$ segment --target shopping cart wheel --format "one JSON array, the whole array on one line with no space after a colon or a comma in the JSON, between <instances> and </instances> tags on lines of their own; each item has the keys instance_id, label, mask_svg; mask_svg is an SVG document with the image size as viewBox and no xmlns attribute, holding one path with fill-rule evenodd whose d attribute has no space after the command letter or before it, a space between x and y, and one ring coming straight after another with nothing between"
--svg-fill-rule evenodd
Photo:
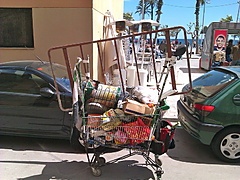
<instances>
[{"instance_id":1,"label":"shopping cart wheel","mask_svg":"<svg viewBox=\"0 0 240 180\"><path fill-rule=\"evenodd\" d=\"M106 161L107 160L103 157L99 157L98 164L99 162L99 166L105 165Z\"/></svg>"},{"instance_id":2,"label":"shopping cart wheel","mask_svg":"<svg viewBox=\"0 0 240 180\"><path fill-rule=\"evenodd\" d=\"M155 159L156 164L159 164L157 165L162 166L162 161L158 158Z\"/></svg>"},{"instance_id":3,"label":"shopping cart wheel","mask_svg":"<svg viewBox=\"0 0 240 180\"><path fill-rule=\"evenodd\" d=\"M100 168L98 167L91 167L91 169L93 176L99 177L100 175L101 177L102 172Z\"/></svg>"},{"instance_id":4,"label":"shopping cart wheel","mask_svg":"<svg viewBox=\"0 0 240 180\"><path fill-rule=\"evenodd\" d=\"M159 170L155 172L157 177L157 180L161 180L162 174L165 173L161 170Z\"/></svg>"}]
</instances>

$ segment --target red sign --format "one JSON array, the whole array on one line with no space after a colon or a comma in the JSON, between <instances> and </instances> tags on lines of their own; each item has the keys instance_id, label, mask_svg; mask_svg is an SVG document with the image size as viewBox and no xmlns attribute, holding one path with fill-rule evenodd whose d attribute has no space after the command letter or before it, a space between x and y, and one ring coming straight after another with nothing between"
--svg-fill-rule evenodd
<instances>
[{"instance_id":1,"label":"red sign","mask_svg":"<svg viewBox=\"0 0 240 180\"><path fill-rule=\"evenodd\" d=\"M225 51L227 36L228 32L227 29L216 29L214 32L214 51Z\"/></svg>"}]
</instances>

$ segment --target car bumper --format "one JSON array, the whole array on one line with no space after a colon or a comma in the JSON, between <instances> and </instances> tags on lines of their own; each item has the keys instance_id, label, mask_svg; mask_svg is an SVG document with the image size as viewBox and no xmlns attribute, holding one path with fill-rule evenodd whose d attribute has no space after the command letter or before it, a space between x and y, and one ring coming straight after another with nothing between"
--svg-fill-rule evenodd
<instances>
[{"instance_id":1,"label":"car bumper","mask_svg":"<svg viewBox=\"0 0 240 180\"><path fill-rule=\"evenodd\" d=\"M194 137L200 140L203 144L210 145L212 140L216 133L223 129L223 126L221 125L212 124L201 122L197 119L192 116L185 108L180 101L177 102L178 114L178 118L180 122L182 127L190 134Z\"/></svg>"}]
</instances>

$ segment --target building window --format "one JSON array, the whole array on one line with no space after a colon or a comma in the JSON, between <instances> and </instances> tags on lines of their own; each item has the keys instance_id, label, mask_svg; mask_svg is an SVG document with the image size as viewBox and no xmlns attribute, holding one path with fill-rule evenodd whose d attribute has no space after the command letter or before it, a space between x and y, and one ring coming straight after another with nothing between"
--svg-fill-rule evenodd
<instances>
[{"instance_id":1,"label":"building window","mask_svg":"<svg viewBox=\"0 0 240 180\"><path fill-rule=\"evenodd\" d=\"M32 10L31 8L0 8L0 47L13 48L11 47L20 48L34 48L33 33Z\"/></svg>"}]
</instances>

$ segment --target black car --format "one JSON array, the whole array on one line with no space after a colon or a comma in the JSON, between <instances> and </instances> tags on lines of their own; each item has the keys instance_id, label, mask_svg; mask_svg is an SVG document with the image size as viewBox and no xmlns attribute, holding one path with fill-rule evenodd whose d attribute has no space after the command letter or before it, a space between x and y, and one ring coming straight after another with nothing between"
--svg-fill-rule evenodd
<instances>
[{"instance_id":1,"label":"black car","mask_svg":"<svg viewBox=\"0 0 240 180\"><path fill-rule=\"evenodd\" d=\"M72 123L72 118L68 111L62 111L59 107L58 100L56 94L56 90L53 78L52 71L53 69L56 79L57 86L58 88L63 108L72 108L72 93L65 66L57 64L52 64L52 69L49 62L24 60L22 61L15 61L0 63L0 135L13 135L35 137L70 139Z\"/></svg>"}]
</instances>

